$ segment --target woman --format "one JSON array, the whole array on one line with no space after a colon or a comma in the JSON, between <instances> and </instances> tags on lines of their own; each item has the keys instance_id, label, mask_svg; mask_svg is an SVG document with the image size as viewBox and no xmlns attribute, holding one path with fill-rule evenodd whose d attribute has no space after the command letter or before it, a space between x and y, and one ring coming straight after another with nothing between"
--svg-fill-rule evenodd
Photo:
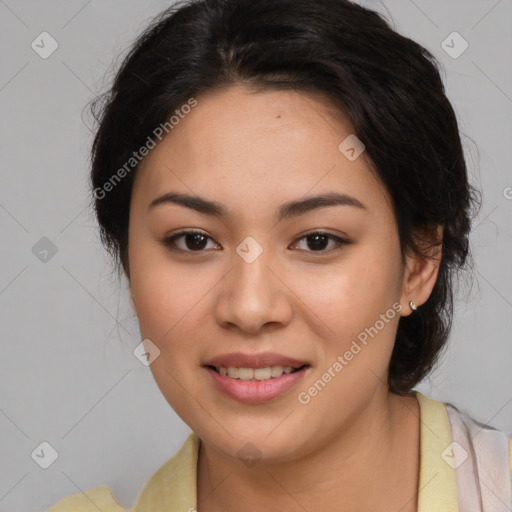
<instances>
[{"instance_id":1,"label":"woman","mask_svg":"<svg viewBox=\"0 0 512 512\"><path fill-rule=\"evenodd\" d=\"M422 46L394 32L378 14L346 0L202 0L182 3L167 11L140 37L118 72L111 91L95 105L99 126L93 146L91 184L103 241L128 279L143 338L145 358L164 397L193 431L179 452L153 475L139 495L132 512L167 511L295 510L506 511L511 507L512 438L467 416L452 406L431 399L412 389L432 370L448 340L452 319L452 288L457 273L469 260L468 238L478 194L469 182L456 117L447 97L434 59ZM65 498L49 511L84 510L122 511L108 488L102 485L86 493Z\"/></svg>"}]
</instances>

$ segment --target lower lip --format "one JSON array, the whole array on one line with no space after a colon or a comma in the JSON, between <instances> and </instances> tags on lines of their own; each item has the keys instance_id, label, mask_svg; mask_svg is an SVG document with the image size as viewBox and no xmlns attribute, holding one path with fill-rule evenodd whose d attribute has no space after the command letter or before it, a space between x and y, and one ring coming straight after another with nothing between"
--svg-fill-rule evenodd
<instances>
[{"instance_id":1,"label":"lower lip","mask_svg":"<svg viewBox=\"0 0 512 512\"><path fill-rule=\"evenodd\" d=\"M217 388L228 396L236 400L246 403L254 404L261 403L271 400L283 394L297 384L303 377L309 367L306 367L298 371L280 376L280 377L260 381L256 380L245 381L224 376L209 367L204 367L212 377Z\"/></svg>"}]
</instances>

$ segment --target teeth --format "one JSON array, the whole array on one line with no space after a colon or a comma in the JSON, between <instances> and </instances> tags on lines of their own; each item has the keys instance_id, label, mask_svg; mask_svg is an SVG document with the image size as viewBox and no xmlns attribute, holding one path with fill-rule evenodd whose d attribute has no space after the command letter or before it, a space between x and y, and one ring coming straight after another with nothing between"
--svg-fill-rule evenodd
<instances>
[{"instance_id":1,"label":"teeth","mask_svg":"<svg viewBox=\"0 0 512 512\"><path fill-rule=\"evenodd\" d=\"M264 367L266 368L262 368L254 369L253 373L256 380L266 380L271 378L272 370L271 372L271 367Z\"/></svg>"},{"instance_id":2,"label":"teeth","mask_svg":"<svg viewBox=\"0 0 512 512\"><path fill-rule=\"evenodd\" d=\"M251 368L239 368L237 369L238 377L241 380L245 380L245 381L253 379L254 375L254 370ZM228 371L228 373L230 369L229 367Z\"/></svg>"},{"instance_id":3,"label":"teeth","mask_svg":"<svg viewBox=\"0 0 512 512\"><path fill-rule=\"evenodd\" d=\"M279 377L285 374L293 373L294 368L289 366L287 367L277 365L275 366L261 368L231 367L218 367L217 370L221 375L236 379L247 381L255 379L261 381Z\"/></svg>"},{"instance_id":4,"label":"teeth","mask_svg":"<svg viewBox=\"0 0 512 512\"><path fill-rule=\"evenodd\" d=\"M271 369L271 376L275 378L281 376L283 372L283 367L281 366L272 366Z\"/></svg>"}]
</instances>

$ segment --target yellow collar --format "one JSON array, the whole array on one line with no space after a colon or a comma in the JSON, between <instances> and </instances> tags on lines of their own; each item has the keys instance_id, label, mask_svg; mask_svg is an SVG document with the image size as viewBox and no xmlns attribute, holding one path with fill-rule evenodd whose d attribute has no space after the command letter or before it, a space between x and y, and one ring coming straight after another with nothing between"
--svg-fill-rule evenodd
<instances>
[{"instance_id":1,"label":"yellow collar","mask_svg":"<svg viewBox=\"0 0 512 512\"><path fill-rule=\"evenodd\" d=\"M441 510L445 512L459 512L455 469L444 460L451 454L449 446L452 442L450 425L447 412L444 404L428 397L419 392L415 391L420 407L420 467L418 505L418 512L435 512Z\"/></svg>"},{"instance_id":2,"label":"yellow collar","mask_svg":"<svg viewBox=\"0 0 512 512\"><path fill-rule=\"evenodd\" d=\"M451 442L451 434L449 421L445 405L424 395L420 391L415 391L420 407L420 466L418 506L418 512L459 512L455 471L445 460L449 455L449 446ZM146 512L164 509L168 512L180 512L196 510L196 486L197 462L200 440L195 433L191 432L179 451L154 473L140 493L132 512Z\"/></svg>"}]
</instances>

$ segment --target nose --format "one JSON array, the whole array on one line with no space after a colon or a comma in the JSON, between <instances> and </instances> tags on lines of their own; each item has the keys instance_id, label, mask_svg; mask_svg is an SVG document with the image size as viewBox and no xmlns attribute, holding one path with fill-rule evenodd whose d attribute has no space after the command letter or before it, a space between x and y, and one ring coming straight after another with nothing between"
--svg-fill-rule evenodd
<instances>
[{"instance_id":1,"label":"nose","mask_svg":"<svg viewBox=\"0 0 512 512\"><path fill-rule=\"evenodd\" d=\"M293 294L283 278L283 272L279 272L279 267L270 256L270 251L265 250L254 259L246 257L243 251L237 253L233 258L233 265L230 270L220 282L218 288L218 297L215 309L215 316L218 323L224 328L233 329L237 328L246 333L255 334L263 330L267 332L287 325L291 320L293 312L292 304Z\"/></svg>"}]
</instances>

